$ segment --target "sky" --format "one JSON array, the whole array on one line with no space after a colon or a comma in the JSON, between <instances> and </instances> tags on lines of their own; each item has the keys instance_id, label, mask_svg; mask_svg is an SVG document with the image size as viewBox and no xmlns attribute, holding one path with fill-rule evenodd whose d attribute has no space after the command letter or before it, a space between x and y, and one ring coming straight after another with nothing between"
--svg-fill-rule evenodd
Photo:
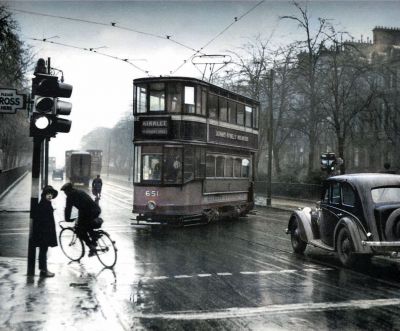
<instances>
[{"instance_id":1,"label":"sky","mask_svg":"<svg viewBox=\"0 0 400 331\"><path fill-rule=\"evenodd\" d=\"M259 36L275 45L284 45L305 37L294 21L280 19L281 16L299 14L291 1L81 1L0 1L7 3L19 25L21 39L31 46L36 58L51 58L51 66L63 70L65 82L74 86L72 96L69 100L73 105L71 114L72 126L70 133L60 133L50 142L50 156L56 156L58 166L63 166L65 150L79 149L81 137L97 127L113 127L124 114L132 112L132 80L141 77L167 75L201 78L203 67L194 65L188 60L195 51L207 45L202 51L207 54L226 54L230 51L239 51L242 46ZM375 26L400 27L400 1L307 1L312 25L316 27L318 17L328 18L340 30L348 32L357 39L372 39L372 30ZM53 43L33 40L45 38ZM82 50L95 49L98 53ZM128 59L133 65L121 60ZM54 43L66 44L72 47L59 45ZM33 77L33 69L28 79ZM102 56L100 52L110 56Z\"/></svg>"}]
</instances>

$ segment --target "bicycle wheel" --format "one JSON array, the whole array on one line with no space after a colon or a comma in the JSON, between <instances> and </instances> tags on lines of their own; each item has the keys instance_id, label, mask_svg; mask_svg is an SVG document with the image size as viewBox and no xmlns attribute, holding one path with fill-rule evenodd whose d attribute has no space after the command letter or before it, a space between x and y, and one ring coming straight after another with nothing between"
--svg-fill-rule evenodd
<instances>
[{"instance_id":1,"label":"bicycle wheel","mask_svg":"<svg viewBox=\"0 0 400 331\"><path fill-rule=\"evenodd\" d=\"M105 267L112 268L115 264L117 260L117 250L115 246L115 242L110 238L109 234L104 231L100 230L96 233L98 238L97 241L96 254L99 260Z\"/></svg>"},{"instance_id":2,"label":"bicycle wheel","mask_svg":"<svg viewBox=\"0 0 400 331\"><path fill-rule=\"evenodd\" d=\"M59 239L60 245L63 252L70 260L75 261L79 261L84 255L85 251L84 246L82 240L78 238L76 232L71 228L65 228L60 232Z\"/></svg>"}]
</instances>

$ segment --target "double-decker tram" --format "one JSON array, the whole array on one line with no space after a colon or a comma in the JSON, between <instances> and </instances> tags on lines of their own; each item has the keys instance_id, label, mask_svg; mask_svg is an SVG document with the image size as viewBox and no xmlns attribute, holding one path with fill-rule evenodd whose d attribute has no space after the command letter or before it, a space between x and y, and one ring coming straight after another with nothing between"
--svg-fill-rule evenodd
<instances>
[{"instance_id":1,"label":"double-decker tram","mask_svg":"<svg viewBox=\"0 0 400 331\"><path fill-rule=\"evenodd\" d=\"M259 102L197 79L180 77L159 77L134 79L134 191L133 212L138 214L136 218L138 224L164 224L189 225L208 222L222 218L236 218L249 212L254 207L254 161L258 146L258 124Z\"/></svg>"}]
</instances>

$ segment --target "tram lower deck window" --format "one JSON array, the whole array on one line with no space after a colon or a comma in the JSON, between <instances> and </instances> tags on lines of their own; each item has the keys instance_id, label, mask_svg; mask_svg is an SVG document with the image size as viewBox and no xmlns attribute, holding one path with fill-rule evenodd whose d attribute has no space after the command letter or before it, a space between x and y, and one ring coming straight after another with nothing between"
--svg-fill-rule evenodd
<instances>
[{"instance_id":1,"label":"tram lower deck window","mask_svg":"<svg viewBox=\"0 0 400 331\"><path fill-rule=\"evenodd\" d=\"M164 184L178 184L182 182L182 159L183 147L164 147L163 173L164 179Z\"/></svg>"}]
</instances>

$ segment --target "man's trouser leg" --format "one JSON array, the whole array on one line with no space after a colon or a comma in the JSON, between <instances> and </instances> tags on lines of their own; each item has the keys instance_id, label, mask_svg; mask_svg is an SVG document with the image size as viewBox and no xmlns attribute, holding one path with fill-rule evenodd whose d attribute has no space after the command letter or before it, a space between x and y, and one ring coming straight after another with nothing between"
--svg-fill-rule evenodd
<instances>
[{"instance_id":1,"label":"man's trouser leg","mask_svg":"<svg viewBox=\"0 0 400 331\"><path fill-rule=\"evenodd\" d=\"M91 247L93 244L91 239L90 239L88 234L89 230L86 224L85 224L81 221L79 221L77 226L76 230L78 237L84 241L88 247Z\"/></svg>"}]
</instances>

